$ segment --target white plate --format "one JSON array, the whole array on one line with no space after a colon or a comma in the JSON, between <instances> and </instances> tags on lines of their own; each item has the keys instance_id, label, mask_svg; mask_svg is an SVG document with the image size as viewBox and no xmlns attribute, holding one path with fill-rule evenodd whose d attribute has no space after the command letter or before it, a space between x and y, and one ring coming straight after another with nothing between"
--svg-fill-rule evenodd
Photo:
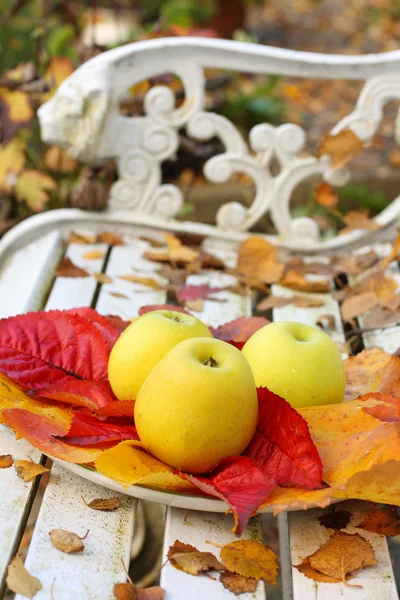
<instances>
[{"instance_id":1,"label":"white plate","mask_svg":"<svg viewBox=\"0 0 400 600\"><path fill-rule=\"evenodd\" d=\"M50 457L54 462L59 464L68 470L96 484L139 499L163 504L168 506L192 510L211 512L218 512L225 513L230 507L224 502L220 500L189 494L170 492L165 492L155 489L138 485L132 485L127 489L110 478L98 472L80 465L66 462L56 458ZM274 513L275 506L268 506L257 511L261 513ZM304 510L303 508L297 507L288 507L288 511ZM331 499L331 504L342 501L339 499Z\"/></svg>"}]
</instances>

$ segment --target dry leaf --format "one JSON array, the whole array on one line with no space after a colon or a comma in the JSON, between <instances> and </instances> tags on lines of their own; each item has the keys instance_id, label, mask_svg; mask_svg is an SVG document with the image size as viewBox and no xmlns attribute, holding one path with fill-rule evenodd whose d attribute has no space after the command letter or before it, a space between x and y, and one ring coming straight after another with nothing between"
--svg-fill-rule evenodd
<instances>
[{"instance_id":1,"label":"dry leaf","mask_svg":"<svg viewBox=\"0 0 400 600\"><path fill-rule=\"evenodd\" d=\"M167 555L172 565L176 568L192 575L197 575L202 572L210 570L223 570L223 566L211 552L200 552L194 547L176 540L170 547Z\"/></svg>"},{"instance_id":2,"label":"dry leaf","mask_svg":"<svg viewBox=\"0 0 400 600\"><path fill-rule=\"evenodd\" d=\"M329 155L331 159L331 166L336 169L343 167L362 151L363 147L362 143L358 137L349 129L345 129L337 134L338 135L330 136L330 135L323 139L318 152L319 156L325 155Z\"/></svg>"},{"instance_id":3,"label":"dry leaf","mask_svg":"<svg viewBox=\"0 0 400 600\"><path fill-rule=\"evenodd\" d=\"M114 585L113 592L116 600L137 600L137 598L134 586L129 582L125 583L118 583Z\"/></svg>"},{"instance_id":4,"label":"dry leaf","mask_svg":"<svg viewBox=\"0 0 400 600\"><path fill-rule=\"evenodd\" d=\"M123 275L118 277L123 280L135 283L139 283L143 285L157 289L159 289L162 287L160 283L154 279L137 276L132 274L133 275L127 274L129 275Z\"/></svg>"},{"instance_id":5,"label":"dry leaf","mask_svg":"<svg viewBox=\"0 0 400 600\"><path fill-rule=\"evenodd\" d=\"M164 243L160 242L160 241L150 237L146 236L141 236L140 235L139 240L146 242L151 246L156 248L160 248L164 246Z\"/></svg>"},{"instance_id":6,"label":"dry leaf","mask_svg":"<svg viewBox=\"0 0 400 600\"><path fill-rule=\"evenodd\" d=\"M390 363L393 363L397 370L400 359L392 356L379 348L373 348L361 352L355 356L349 357L344 363L346 375L346 392L345 399L347 400L362 396L370 392L385 391L381 389L382 385L383 379L388 370Z\"/></svg>"},{"instance_id":7,"label":"dry leaf","mask_svg":"<svg viewBox=\"0 0 400 600\"><path fill-rule=\"evenodd\" d=\"M96 241L102 243L104 243L110 246L113 246L124 245L124 241L123 241L122 237L118 236L111 232L106 231L99 234L98 235Z\"/></svg>"},{"instance_id":8,"label":"dry leaf","mask_svg":"<svg viewBox=\"0 0 400 600\"><path fill-rule=\"evenodd\" d=\"M204 310L204 302L201 298L196 300L192 300L186 301L185 306L189 309L194 311L201 312Z\"/></svg>"},{"instance_id":9,"label":"dry leaf","mask_svg":"<svg viewBox=\"0 0 400 600\"><path fill-rule=\"evenodd\" d=\"M311 281L306 279L303 275L299 273L295 270L289 270L284 276L279 283L283 286L288 287L295 290L303 292L324 293L331 291L331 282L328 280L323 280Z\"/></svg>"},{"instance_id":10,"label":"dry leaf","mask_svg":"<svg viewBox=\"0 0 400 600\"><path fill-rule=\"evenodd\" d=\"M380 306L376 306L369 311L364 317L363 322L363 326L368 329L378 329L389 325L396 324L400 322L400 310L393 311L387 308Z\"/></svg>"},{"instance_id":11,"label":"dry leaf","mask_svg":"<svg viewBox=\"0 0 400 600\"><path fill-rule=\"evenodd\" d=\"M276 577L278 569L277 561L277 557L271 548L260 543L248 540L238 540L225 545L221 550L221 561L228 570L243 576L253 578L257 580L264 580L272 584L276 584Z\"/></svg>"},{"instance_id":12,"label":"dry leaf","mask_svg":"<svg viewBox=\"0 0 400 600\"><path fill-rule=\"evenodd\" d=\"M49 199L48 191L55 189L57 185L55 180L45 173L31 169L30 170L26 169L19 175L15 188L15 193L19 201L24 201L34 212L41 212L44 208Z\"/></svg>"},{"instance_id":13,"label":"dry leaf","mask_svg":"<svg viewBox=\"0 0 400 600\"><path fill-rule=\"evenodd\" d=\"M361 254L354 254L350 256L336 256L332 257L331 262L337 273L344 273L353 276L359 275L369 268L376 264L378 261L378 256L374 250L369 250L371 251Z\"/></svg>"},{"instance_id":14,"label":"dry leaf","mask_svg":"<svg viewBox=\"0 0 400 600\"><path fill-rule=\"evenodd\" d=\"M350 522L353 515L348 511L344 510L337 510L333 509L331 512L327 512L318 518L319 523L326 528L336 530L345 529Z\"/></svg>"},{"instance_id":15,"label":"dry leaf","mask_svg":"<svg viewBox=\"0 0 400 600\"><path fill-rule=\"evenodd\" d=\"M228 571L224 571L220 576L220 580L224 587L236 595L239 595L243 593L252 593L256 592L258 585L257 580L252 578L242 576Z\"/></svg>"},{"instance_id":16,"label":"dry leaf","mask_svg":"<svg viewBox=\"0 0 400 600\"><path fill-rule=\"evenodd\" d=\"M106 511L111 511L115 510L121 506L122 500L120 497L111 497L113 498L99 499L95 499L87 503L86 500L82 498L86 505L91 508L95 510Z\"/></svg>"},{"instance_id":17,"label":"dry leaf","mask_svg":"<svg viewBox=\"0 0 400 600\"><path fill-rule=\"evenodd\" d=\"M21 558L18 554L11 562L9 565L6 583L10 591L28 598L32 599L38 591L42 589L41 581L28 573Z\"/></svg>"},{"instance_id":18,"label":"dry leaf","mask_svg":"<svg viewBox=\"0 0 400 600\"><path fill-rule=\"evenodd\" d=\"M93 275L97 282L101 284L105 284L112 283L113 281L113 279L111 277L104 273L98 272L94 272Z\"/></svg>"},{"instance_id":19,"label":"dry leaf","mask_svg":"<svg viewBox=\"0 0 400 600\"><path fill-rule=\"evenodd\" d=\"M389 507L380 508L368 514L368 516L358 525L355 527L371 532L386 536L396 536L400 535L400 518L397 512L397 508L393 506Z\"/></svg>"},{"instance_id":20,"label":"dry leaf","mask_svg":"<svg viewBox=\"0 0 400 600\"><path fill-rule=\"evenodd\" d=\"M322 314L316 322L316 325L320 326L322 329L329 330L333 330L336 328L336 324L335 317L333 314Z\"/></svg>"},{"instance_id":21,"label":"dry leaf","mask_svg":"<svg viewBox=\"0 0 400 600\"><path fill-rule=\"evenodd\" d=\"M93 234L82 234L75 232L71 232L67 240L67 244L84 244L82 245L90 244L94 244L97 240L97 235Z\"/></svg>"},{"instance_id":22,"label":"dry leaf","mask_svg":"<svg viewBox=\"0 0 400 600\"><path fill-rule=\"evenodd\" d=\"M288 297L274 296L272 295L265 298L258 303L256 307L257 311L261 312L270 310L276 308L280 308L286 306L290 304L292 299Z\"/></svg>"},{"instance_id":23,"label":"dry leaf","mask_svg":"<svg viewBox=\"0 0 400 600\"><path fill-rule=\"evenodd\" d=\"M77 266L68 258L64 258L60 263L57 268L56 273L56 277L64 277L73 278L88 277L89 273L85 270Z\"/></svg>"},{"instance_id":24,"label":"dry leaf","mask_svg":"<svg viewBox=\"0 0 400 600\"><path fill-rule=\"evenodd\" d=\"M325 581L332 582L341 582L345 583L347 579L352 577L354 573L368 566L375 566L377 563L373 549L370 543L364 538L358 534L348 534L344 532L335 532L323 546L313 554L303 560L301 564L296 566L300 572L302 572L308 577L320 581L318 575L322 574L328 577Z\"/></svg>"},{"instance_id":25,"label":"dry leaf","mask_svg":"<svg viewBox=\"0 0 400 600\"><path fill-rule=\"evenodd\" d=\"M6 454L8 455L0 455L0 469L3 469L11 467L13 464L13 458L11 454Z\"/></svg>"},{"instance_id":26,"label":"dry leaf","mask_svg":"<svg viewBox=\"0 0 400 600\"><path fill-rule=\"evenodd\" d=\"M306 308L320 307L325 305L325 302L321 299L309 296L295 296L291 299L291 303L295 306L299 307Z\"/></svg>"},{"instance_id":27,"label":"dry leaf","mask_svg":"<svg viewBox=\"0 0 400 600\"><path fill-rule=\"evenodd\" d=\"M139 589L141 588L135 588L135 595L136 593L135 600L163 600L165 596L165 590L158 586L152 586L154 587Z\"/></svg>"},{"instance_id":28,"label":"dry leaf","mask_svg":"<svg viewBox=\"0 0 400 600\"><path fill-rule=\"evenodd\" d=\"M187 276L192 273L187 269L183 268L178 269L170 266L169 264L164 265L157 271L161 276L166 278L171 284L180 285L184 285L186 280Z\"/></svg>"},{"instance_id":29,"label":"dry leaf","mask_svg":"<svg viewBox=\"0 0 400 600\"><path fill-rule=\"evenodd\" d=\"M130 298L125 294L119 292L109 291L109 294L117 298L121 298L128 299Z\"/></svg>"},{"instance_id":30,"label":"dry leaf","mask_svg":"<svg viewBox=\"0 0 400 600\"><path fill-rule=\"evenodd\" d=\"M14 464L16 470L18 474L24 481L28 482L32 481L36 477L41 474L51 470L41 465L28 460L17 460Z\"/></svg>"},{"instance_id":31,"label":"dry leaf","mask_svg":"<svg viewBox=\"0 0 400 600\"><path fill-rule=\"evenodd\" d=\"M104 252L100 251L92 251L85 253L83 256L84 259L92 260L101 258L104 256Z\"/></svg>"},{"instance_id":32,"label":"dry leaf","mask_svg":"<svg viewBox=\"0 0 400 600\"><path fill-rule=\"evenodd\" d=\"M284 265L279 258L279 252L277 248L261 237L251 236L244 241L240 246L237 260L236 271L247 278L258 280L265 284L277 283L282 277L284 270Z\"/></svg>"},{"instance_id":33,"label":"dry leaf","mask_svg":"<svg viewBox=\"0 0 400 600\"><path fill-rule=\"evenodd\" d=\"M349 322L353 319L367 312L379 304L379 299L374 292L364 292L359 294L355 294L345 299L341 306L342 317L345 322Z\"/></svg>"},{"instance_id":34,"label":"dry leaf","mask_svg":"<svg viewBox=\"0 0 400 600\"><path fill-rule=\"evenodd\" d=\"M315 188L315 196L317 201L319 205L328 208L333 208L337 206L339 200L337 195L329 184L324 182L320 184Z\"/></svg>"},{"instance_id":35,"label":"dry leaf","mask_svg":"<svg viewBox=\"0 0 400 600\"><path fill-rule=\"evenodd\" d=\"M65 553L77 553L83 551L84 545L80 537L78 537L75 533L60 529L55 529L49 532L50 539L54 547L61 551Z\"/></svg>"},{"instance_id":36,"label":"dry leaf","mask_svg":"<svg viewBox=\"0 0 400 600\"><path fill-rule=\"evenodd\" d=\"M43 159L43 163L47 170L48 169L60 173L70 173L77 168L78 163L67 155L65 151L60 148L56 146L51 146L53 147L48 148L44 155Z\"/></svg>"},{"instance_id":37,"label":"dry leaf","mask_svg":"<svg viewBox=\"0 0 400 600\"><path fill-rule=\"evenodd\" d=\"M343 221L345 222L347 226L345 230L346 232L351 231L356 229L360 229L370 231L375 231L381 227L377 222L369 218L366 212L360 210L358 211L350 211L343 217ZM340 232L343 233L344 229Z\"/></svg>"}]
</instances>

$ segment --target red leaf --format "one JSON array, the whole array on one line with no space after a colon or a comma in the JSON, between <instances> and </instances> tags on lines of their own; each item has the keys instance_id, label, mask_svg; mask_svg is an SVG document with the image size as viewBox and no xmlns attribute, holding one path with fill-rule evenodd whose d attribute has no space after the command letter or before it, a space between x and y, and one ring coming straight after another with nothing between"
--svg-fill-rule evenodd
<instances>
[{"instance_id":1,"label":"red leaf","mask_svg":"<svg viewBox=\"0 0 400 600\"><path fill-rule=\"evenodd\" d=\"M228 341L238 347L237 343L241 343L242 345L258 330L269 323L270 321L263 317L249 317L243 316L224 324L215 329L211 328L212 333L216 338L224 341Z\"/></svg>"},{"instance_id":2,"label":"red leaf","mask_svg":"<svg viewBox=\"0 0 400 600\"><path fill-rule=\"evenodd\" d=\"M38 396L77 406L86 407L96 412L100 409L118 401L114 395L109 384L106 382L84 381L71 378L48 385L39 389ZM131 413L134 411L131 407Z\"/></svg>"},{"instance_id":3,"label":"red leaf","mask_svg":"<svg viewBox=\"0 0 400 600\"><path fill-rule=\"evenodd\" d=\"M276 486L275 480L252 459L244 456L224 458L213 470L208 477L198 476L182 473L180 475L191 482L204 492L210 495L218 497L228 503L234 515L236 524L235 531L239 536L252 515L271 493Z\"/></svg>"},{"instance_id":4,"label":"red leaf","mask_svg":"<svg viewBox=\"0 0 400 600\"><path fill-rule=\"evenodd\" d=\"M106 380L109 348L103 336L93 323L82 317L63 311L30 313L0 320L0 371L26 387L39 388L60 381L69 380L73 377L97 381Z\"/></svg>"},{"instance_id":5,"label":"red leaf","mask_svg":"<svg viewBox=\"0 0 400 600\"><path fill-rule=\"evenodd\" d=\"M148 312L156 310L166 310L185 313L190 314L183 307L177 306L170 304L162 304L158 305L150 305L144 306L140 308L138 313L139 315L140 316L147 313Z\"/></svg>"},{"instance_id":6,"label":"red leaf","mask_svg":"<svg viewBox=\"0 0 400 600\"><path fill-rule=\"evenodd\" d=\"M205 299L209 297L209 295L218 292L224 288L214 288L207 285L202 285L196 286L192 285L188 285L177 291L176 296L178 301L184 303L188 301L193 301L199 299Z\"/></svg>"},{"instance_id":7,"label":"red leaf","mask_svg":"<svg viewBox=\"0 0 400 600\"><path fill-rule=\"evenodd\" d=\"M3 422L11 428L17 435L26 439L33 445L44 453L66 461L80 464L94 461L101 451L95 449L75 447L55 438L54 436L62 436L66 434L64 423L59 423L48 417L30 412L27 410L14 408L3 411L2 416Z\"/></svg>"},{"instance_id":8,"label":"red leaf","mask_svg":"<svg viewBox=\"0 0 400 600\"><path fill-rule=\"evenodd\" d=\"M127 321L116 315L107 315L105 317L110 324L112 326L116 329L117 329L120 334L131 324L131 321Z\"/></svg>"},{"instance_id":9,"label":"red leaf","mask_svg":"<svg viewBox=\"0 0 400 600\"><path fill-rule=\"evenodd\" d=\"M320 457L311 437L307 423L304 418L281 397L262 387L257 389L259 404L259 418L256 433L244 454L252 458L264 468L279 485L288 484L314 489L322 486L322 463Z\"/></svg>"},{"instance_id":10,"label":"red leaf","mask_svg":"<svg viewBox=\"0 0 400 600\"><path fill-rule=\"evenodd\" d=\"M97 415L106 416L111 416L118 417L122 416L133 417L134 406L134 402L129 400L123 401L115 401L107 405L102 407L96 411Z\"/></svg>"},{"instance_id":11,"label":"red leaf","mask_svg":"<svg viewBox=\"0 0 400 600\"><path fill-rule=\"evenodd\" d=\"M109 318L103 316L93 309L86 307L82 307L80 308L71 309L65 312L77 315L92 322L102 334L111 351L111 349L120 335L120 330L111 322Z\"/></svg>"},{"instance_id":12,"label":"red leaf","mask_svg":"<svg viewBox=\"0 0 400 600\"><path fill-rule=\"evenodd\" d=\"M71 427L69 431L64 437L64 441L79 446L98 446L105 443L115 443L129 439L139 440L136 429L133 423L133 419L111 418L101 420L93 416L77 411L74 415Z\"/></svg>"}]
</instances>

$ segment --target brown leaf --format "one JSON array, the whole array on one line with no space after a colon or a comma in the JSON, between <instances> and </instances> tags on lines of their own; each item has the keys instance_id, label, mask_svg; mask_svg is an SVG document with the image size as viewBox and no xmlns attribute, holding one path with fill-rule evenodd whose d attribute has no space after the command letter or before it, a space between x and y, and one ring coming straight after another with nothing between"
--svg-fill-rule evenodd
<instances>
[{"instance_id":1,"label":"brown leaf","mask_svg":"<svg viewBox=\"0 0 400 600\"><path fill-rule=\"evenodd\" d=\"M75 232L71 232L67 240L67 244L92 244L96 243L97 239L97 235L93 234L82 234Z\"/></svg>"},{"instance_id":2,"label":"brown leaf","mask_svg":"<svg viewBox=\"0 0 400 600\"><path fill-rule=\"evenodd\" d=\"M162 287L160 283L154 279L128 274L129 275L125 275L119 276L119 278L127 281L135 283L139 283L146 286L151 287L155 289L159 289Z\"/></svg>"},{"instance_id":3,"label":"brown leaf","mask_svg":"<svg viewBox=\"0 0 400 600\"><path fill-rule=\"evenodd\" d=\"M185 306L190 310L201 312L204 310L204 301L201 299L197 299L195 300L190 300L186 301Z\"/></svg>"},{"instance_id":4,"label":"brown leaf","mask_svg":"<svg viewBox=\"0 0 400 600\"><path fill-rule=\"evenodd\" d=\"M320 326L322 329L329 330L334 330L336 326L335 316L332 314L322 314L316 322L316 325Z\"/></svg>"},{"instance_id":5,"label":"brown leaf","mask_svg":"<svg viewBox=\"0 0 400 600\"><path fill-rule=\"evenodd\" d=\"M102 243L104 243L110 246L113 246L124 245L124 241L123 241L122 237L119 236L111 232L107 231L98 234L96 241Z\"/></svg>"},{"instance_id":6,"label":"brown leaf","mask_svg":"<svg viewBox=\"0 0 400 600\"><path fill-rule=\"evenodd\" d=\"M284 264L280 261L278 249L267 241L260 237L255 236L251 236L244 241L240 246L237 260L236 271L250 279L256 279L265 284L277 283L282 277L284 270Z\"/></svg>"},{"instance_id":7,"label":"brown leaf","mask_svg":"<svg viewBox=\"0 0 400 600\"><path fill-rule=\"evenodd\" d=\"M50 539L54 547L61 551L65 553L77 553L83 551L84 545L81 539L75 533L60 529L55 529L49 532Z\"/></svg>"},{"instance_id":8,"label":"brown leaf","mask_svg":"<svg viewBox=\"0 0 400 600\"><path fill-rule=\"evenodd\" d=\"M346 232L351 231L356 229L360 229L370 231L375 231L381 227L375 220L369 219L367 213L363 211L359 210L360 211L350 211L343 217L343 221L346 223L347 227L345 230ZM342 229L341 233L344 231Z\"/></svg>"},{"instance_id":9,"label":"brown leaf","mask_svg":"<svg viewBox=\"0 0 400 600\"><path fill-rule=\"evenodd\" d=\"M13 458L11 454L6 454L8 455L0 455L0 469L3 469L11 467L13 464Z\"/></svg>"},{"instance_id":10,"label":"brown leaf","mask_svg":"<svg viewBox=\"0 0 400 600\"><path fill-rule=\"evenodd\" d=\"M315 196L317 201L319 205L328 208L333 208L337 206L339 200L337 195L329 184L324 182L320 184L315 188Z\"/></svg>"},{"instance_id":11,"label":"brown leaf","mask_svg":"<svg viewBox=\"0 0 400 600\"><path fill-rule=\"evenodd\" d=\"M129 299L129 296L126 295L122 293L118 292L109 291L109 294L117 298L120 298Z\"/></svg>"},{"instance_id":12,"label":"brown leaf","mask_svg":"<svg viewBox=\"0 0 400 600\"><path fill-rule=\"evenodd\" d=\"M92 500L88 503L83 499L86 505L91 508L95 510L106 511L112 511L117 509L121 506L122 498L118 497L111 497L113 498L97 499Z\"/></svg>"},{"instance_id":13,"label":"brown leaf","mask_svg":"<svg viewBox=\"0 0 400 600\"><path fill-rule=\"evenodd\" d=\"M368 514L368 516L358 525L356 527L370 532L388 536L396 536L400 535L400 518L398 515L396 507L391 506L389 507L380 508Z\"/></svg>"},{"instance_id":14,"label":"brown leaf","mask_svg":"<svg viewBox=\"0 0 400 600\"><path fill-rule=\"evenodd\" d=\"M94 272L93 275L97 282L101 284L113 283L113 279L111 277L104 273L98 272Z\"/></svg>"},{"instance_id":15,"label":"brown leaf","mask_svg":"<svg viewBox=\"0 0 400 600\"><path fill-rule=\"evenodd\" d=\"M21 558L18 554L14 558L9 565L6 583L10 591L28 598L32 599L38 591L42 589L41 581L28 573Z\"/></svg>"},{"instance_id":16,"label":"brown leaf","mask_svg":"<svg viewBox=\"0 0 400 600\"><path fill-rule=\"evenodd\" d=\"M349 297L344 300L341 306L342 319L346 322L348 322L357 317L367 312L379 304L379 299L374 292L367 292L359 293Z\"/></svg>"},{"instance_id":17,"label":"brown leaf","mask_svg":"<svg viewBox=\"0 0 400 600\"><path fill-rule=\"evenodd\" d=\"M331 262L337 273L344 273L353 276L359 275L378 262L378 256L374 250L369 250L371 251L361 254L346 256L336 256L332 257Z\"/></svg>"},{"instance_id":18,"label":"brown leaf","mask_svg":"<svg viewBox=\"0 0 400 600\"><path fill-rule=\"evenodd\" d=\"M369 566L375 566L377 563L373 549L369 541L358 534L350 534L336 531L322 547L310 556L305 558L301 564L296 567L308 577L320 581L314 577L312 571L322 574L330 578L331 582L345 582L347 578L351 578L358 571ZM300 568L304 566L312 569L306 572Z\"/></svg>"},{"instance_id":19,"label":"brown leaf","mask_svg":"<svg viewBox=\"0 0 400 600\"><path fill-rule=\"evenodd\" d=\"M142 589L138 588L135 589L136 596L136 600L163 600L165 596L165 590L158 586L152 586L154 587L146 588Z\"/></svg>"},{"instance_id":20,"label":"brown leaf","mask_svg":"<svg viewBox=\"0 0 400 600\"><path fill-rule=\"evenodd\" d=\"M212 570L223 570L223 566L211 552L200 552L194 547L176 540L173 545L169 548L167 556L173 566L178 569L193 575L197 575L201 572Z\"/></svg>"},{"instance_id":21,"label":"brown leaf","mask_svg":"<svg viewBox=\"0 0 400 600\"><path fill-rule=\"evenodd\" d=\"M139 240L147 242L150 246L157 248L160 248L164 246L164 243L160 242L160 241L155 239L148 236L141 236L140 235Z\"/></svg>"},{"instance_id":22,"label":"brown leaf","mask_svg":"<svg viewBox=\"0 0 400 600\"><path fill-rule=\"evenodd\" d=\"M101 258L104 256L104 252L100 251L92 251L85 253L83 256L84 259L87 259L92 260Z\"/></svg>"},{"instance_id":23,"label":"brown leaf","mask_svg":"<svg viewBox=\"0 0 400 600\"><path fill-rule=\"evenodd\" d=\"M376 306L369 311L365 316L363 322L364 327L371 329L376 329L400 322L400 310L393 311L387 308L379 306Z\"/></svg>"},{"instance_id":24,"label":"brown leaf","mask_svg":"<svg viewBox=\"0 0 400 600\"><path fill-rule=\"evenodd\" d=\"M257 590L258 584L257 580L252 578L244 577L235 573L232 573L228 571L224 571L220 576L220 580L224 587L236 595L239 595L243 593L253 593Z\"/></svg>"},{"instance_id":25,"label":"brown leaf","mask_svg":"<svg viewBox=\"0 0 400 600\"><path fill-rule=\"evenodd\" d=\"M276 584L276 577L278 569L277 561L277 557L271 548L260 543L248 540L238 540L225 545L221 550L221 561L228 570L243 576L253 578L257 580L262 579L272 584Z\"/></svg>"},{"instance_id":26,"label":"brown leaf","mask_svg":"<svg viewBox=\"0 0 400 600\"><path fill-rule=\"evenodd\" d=\"M349 511L343 510L334 510L324 514L318 518L319 523L326 528L331 529L338 530L346 528L350 522L352 515Z\"/></svg>"},{"instance_id":27,"label":"brown leaf","mask_svg":"<svg viewBox=\"0 0 400 600\"><path fill-rule=\"evenodd\" d=\"M17 460L14 464L16 470L18 474L23 480L27 482L32 481L36 477L41 474L51 470L41 465L28 460Z\"/></svg>"},{"instance_id":28,"label":"brown leaf","mask_svg":"<svg viewBox=\"0 0 400 600\"><path fill-rule=\"evenodd\" d=\"M64 258L60 263L57 268L56 273L56 277L64 277L73 278L88 277L89 273L85 270L77 266L68 258Z\"/></svg>"},{"instance_id":29,"label":"brown leaf","mask_svg":"<svg viewBox=\"0 0 400 600\"><path fill-rule=\"evenodd\" d=\"M321 293L325 293L331 291L331 284L329 280L324 280L310 281L306 279L303 275L294 270L289 270L284 276L280 282L280 285L299 291L306 292Z\"/></svg>"},{"instance_id":30,"label":"brown leaf","mask_svg":"<svg viewBox=\"0 0 400 600\"><path fill-rule=\"evenodd\" d=\"M189 269L182 268L180 269L172 267L168 264L164 265L157 271L161 276L166 278L171 284L180 285L184 285L187 277L190 273Z\"/></svg>"},{"instance_id":31,"label":"brown leaf","mask_svg":"<svg viewBox=\"0 0 400 600\"><path fill-rule=\"evenodd\" d=\"M333 136L329 135L323 139L318 151L318 156L329 155L331 159L331 166L336 169L344 166L354 158L358 154L362 151L363 147L362 143L358 137L349 129L346 129Z\"/></svg>"},{"instance_id":32,"label":"brown leaf","mask_svg":"<svg viewBox=\"0 0 400 600\"><path fill-rule=\"evenodd\" d=\"M48 148L44 155L43 159L43 163L46 168L47 169L61 173L70 173L76 169L78 163L67 155L62 149L56 146L51 146L53 147Z\"/></svg>"},{"instance_id":33,"label":"brown leaf","mask_svg":"<svg viewBox=\"0 0 400 600\"><path fill-rule=\"evenodd\" d=\"M115 584L113 591L116 600L163 600L165 595L165 590L159 586L155 586L148 588L141 589L136 587L130 582L125 583L121 583Z\"/></svg>"},{"instance_id":34,"label":"brown leaf","mask_svg":"<svg viewBox=\"0 0 400 600\"><path fill-rule=\"evenodd\" d=\"M197 260L199 263L200 269L224 269L227 267L222 260L216 256L210 253L200 250L199 256Z\"/></svg>"},{"instance_id":35,"label":"brown leaf","mask_svg":"<svg viewBox=\"0 0 400 600\"><path fill-rule=\"evenodd\" d=\"M280 308L286 306L290 304L292 299L288 297L274 296L272 295L265 298L258 303L256 307L258 311L262 312L263 311L267 311L276 308Z\"/></svg>"},{"instance_id":36,"label":"brown leaf","mask_svg":"<svg viewBox=\"0 0 400 600\"><path fill-rule=\"evenodd\" d=\"M136 592L134 586L129 582L125 583L118 583L114 585L113 592L116 600L137 600Z\"/></svg>"},{"instance_id":37,"label":"brown leaf","mask_svg":"<svg viewBox=\"0 0 400 600\"><path fill-rule=\"evenodd\" d=\"M302 296L294 296L292 299L291 303L295 306L304 308L319 307L324 306L325 302L321 299L309 296L310 297Z\"/></svg>"}]
</instances>

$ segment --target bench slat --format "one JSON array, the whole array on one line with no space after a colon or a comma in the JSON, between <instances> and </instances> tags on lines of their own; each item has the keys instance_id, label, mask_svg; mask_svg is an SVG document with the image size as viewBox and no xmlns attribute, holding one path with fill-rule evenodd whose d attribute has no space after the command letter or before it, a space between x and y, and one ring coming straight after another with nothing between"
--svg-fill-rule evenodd
<instances>
[{"instance_id":1,"label":"bench slat","mask_svg":"<svg viewBox=\"0 0 400 600\"><path fill-rule=\"evenodd\" d=\"M84 504L82 497L88 502L96 498L105 498L116 497L116 493L101 486L95 485L55 464L52 468L25 563L26 567L31 574L39 578L43 587L35 596L35 600L48 600L54 579L54 597L60 600L69 600L73 598L89 600L110 600L113 596L113 586L118 582L126 581L121 561L129 566L129 560L137 501L124 495L122 505L117 510L110 512L93 510ZM81 554L66 554L52 546L48 533L53 529L62 529L73 532L82 538L90 530L84 542L85 548ZM17 595L15 600L23 600L22 596Z\"/></svg>"},{"instance_id":2,"label":"bench slat","mask_svg":"<svg viewBox=\"0 0 400 600\"><path fill-rule=\"evenodd\" d=\"M0 599L5 583L8 563L18 547L35 493L38 481L28 483L18 476L14 467L0 470L0 508ZM39 462L41 455L40 451L34 448L26 441L22 439L16 441L14 433L4 426L0 424L0 455L11 454L14 460L27 460L30 456L34 462Z\"/></svg>"}]
</instances>

